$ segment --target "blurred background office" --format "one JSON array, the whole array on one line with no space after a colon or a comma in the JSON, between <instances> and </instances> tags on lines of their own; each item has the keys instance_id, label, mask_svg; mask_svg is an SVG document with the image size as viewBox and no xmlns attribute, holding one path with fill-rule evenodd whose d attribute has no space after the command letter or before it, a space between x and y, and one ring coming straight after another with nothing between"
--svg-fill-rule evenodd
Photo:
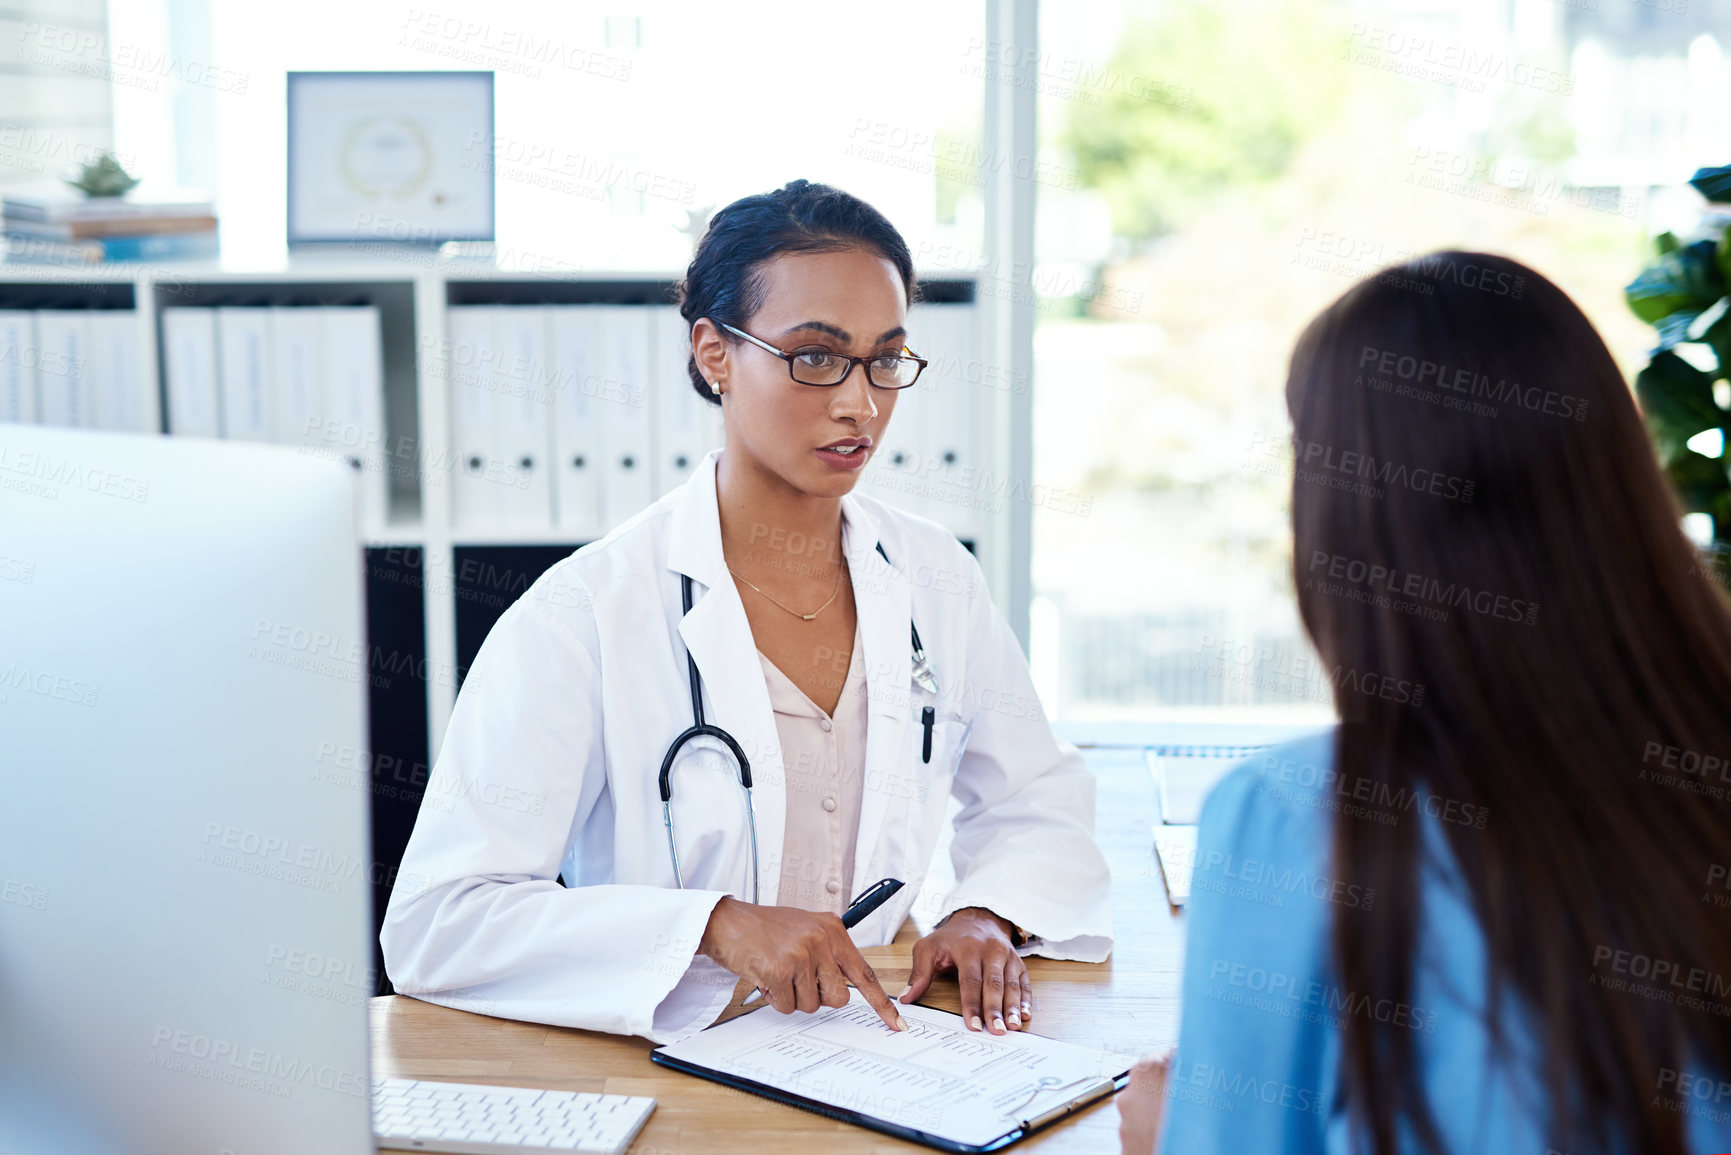
<instances>
[{"instance_id":1,"label":"blurred background office","mask_svg":"<svg viewBox=\"0 0 1731 1155\"><path fill-rule=\"evenodd\" d=\"M1731 0L1119 0L1038 8L1037 36L1018 43L1014 21L1032 5L882 1L865 10L769 0L727 7L670 0L576 6L531 0L425 5L306 0L289 12L232 0L25 0L0 16L0 193L22 197L108 151L147 188L189 189L218 224L219 258L25 273L0 308L51 306L83 276L102 290L71 304L147 306L159 373L171 374L180 306L360 304L379 312L381 431L410 448L367 514L372 586L415 594L409 603L372 598L368 666L408 675L397 737L374 720L374 752L405 790L419 790L461 674L492 617L546 564L626 511L606 502L591 523L452 515L451 456L465 452L434 363L468 322L442 308L595 302L578 290L522 291L522 283L605 282L653 291L678 275L710 210L799 175L839 185L880 207L906 235L936 302L976 306L961 327L926 329L948 358L923 401L930 425L966 429L933 483L919 463L944 437L900 415L913 465L873 462L875 492L944 521L974 546L1030 656L1047 708L1062 721L1201 716L1325 721L1331 687L1303 640L1292 601L1286 509L1292 459L1280 390L1288 348L1302 322L1358 277L1419 252L1453 245L1504 252L1546 271L1580 302L1633 379L1655 338L1622 297L1660 232L1697 230L1705 202L1685 181L1697 167L1731 161ZM466 134L460 168L492 175L494 243L463 260L360 243L344 258L310 265L288 253L288 73L471 70L492 74L493 127ZM38 236L8 217L9 270L25 270ZM666 462L637 496L662 491L678 470ZM1697 514L1689 529L1705 545L1716 527ZM690 434L698 450L716 437L711 423ZM429 269L444 300L426 301Z\"/></svg>"},{"instance_id":2,"label":"blurred background office","mask_svg":"<svg viewBox=\"0 0 1731 1155\"><path fill-rule=\"evenodd\" d=\"M1633 375L1653 338L1620 297L1657 231L1691 228L1701 199L1683 184L1695 167L1731 159L1731 6L1720 0L1433 0L1349 4L1330 0L1123 0L1042 8L1034 69L1040 145L1032 159L994 151L984 116L988 88L1007 82L1021 47L989 30L983 3L815 5L445 3L435 6L307 0L292 13L232 0L58 0L12 7L1 30L0 181L9 186L53 176L95 150L112 148L135 176L207 192L217 207L224 264L272 269L284 260L286 70L487 69L496 75L497 264L504 269L660 272L682 268L695 230L713 206L800 175L835 183L877 204L906 233L924 274L979 277L982 294L1031 295L1036 302L1032 378L1033 413L1033 477L964 491L983 505L1025 500L1031 507L1031 600L1025 634L1047 703L1060 718L1130 717L1170 708L1327 713L1327 686L1310 676L1288 586L1282 363L1298 325L1355 278L1402 256L1456 243L1508 253L1543 269L1576 295ZM987 251L982 175L1004 164L1031 170L1038 189L1033 265L1023 270Z\"/></svg>"}]
</instances>

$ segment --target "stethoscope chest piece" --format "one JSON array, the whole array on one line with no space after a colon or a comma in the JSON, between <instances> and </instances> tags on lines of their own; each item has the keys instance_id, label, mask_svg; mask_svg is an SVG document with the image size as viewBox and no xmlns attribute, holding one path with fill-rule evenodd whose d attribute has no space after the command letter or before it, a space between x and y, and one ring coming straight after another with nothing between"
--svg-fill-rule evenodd
<instances>
[{"instance_id":1,"label":"stethoscope chest piece","mask_svg":"<svg viewBox=\"0 0 1731 1155\"><path fill-rule=\"evenodd\" d=\"M911 674L913 683L929 693L936 695L940 692L935 673L926 655L916 626L910 618L910 629L912 652ZM876 551L886 564L891 564L880 540L876 546Z\"/></svg>"},{"instance_id":2,"label":"stethoscope chest piece","mask_svg":"<svg viewBox=\"0 0 1731 1155\"><path fill-rule=\"evenodd\" d=\"M922 649L916 648L913 658L912 667L912 681L923 690L934 695L939 694L939 686L931 666Z\"/></svg>"}]
</instances>

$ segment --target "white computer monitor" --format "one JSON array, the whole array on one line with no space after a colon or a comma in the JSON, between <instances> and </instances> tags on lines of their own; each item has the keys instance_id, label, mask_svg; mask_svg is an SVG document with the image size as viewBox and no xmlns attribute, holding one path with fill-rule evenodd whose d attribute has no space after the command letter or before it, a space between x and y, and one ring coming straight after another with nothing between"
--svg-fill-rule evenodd
<instances>
[{"instance_id":1,"label":"white computer monitor","mask_svg":"<svg viewBox=\"0 0 1731 1155\"><path fill-rule=\"evenodd\" d=\"M13 1155L143 1152L253 1155L372 1152L366 1010L373 983L367 793L347 775L322 772L364 748L366 649L353 483L346 466L271 446L0 424L0 1151Z\"/></svg>"}]
</instances>

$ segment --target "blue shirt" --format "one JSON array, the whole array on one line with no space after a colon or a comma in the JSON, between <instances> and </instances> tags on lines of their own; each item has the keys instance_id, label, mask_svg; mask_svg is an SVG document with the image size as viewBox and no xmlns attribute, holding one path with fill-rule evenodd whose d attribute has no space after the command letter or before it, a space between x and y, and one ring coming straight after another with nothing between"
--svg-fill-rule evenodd
<instances>
[{"instance_id":1,"label":"blue shirt","mask_svg":"<svg viewBox=\"0 0 1731 1155\"><path fill-rule=\"evenodd\" d=\"M1517 1005L1503 1016L1512 1056L1494 1059L1485 1025L1485 951L1483 938L1443 830L1451 822L1482 829L1489 816L1435 796L1391 797L1364 784L1344 783L1333 771L1333 734L1323 734L1268 752L1233 772L1212 793L1204 806L1190 902L1180 1042L1169 1073L1161 1155L1242 1155L1246 1152L1349 1154L1351 1148L1340 1068L1343 1026L1354 1015L1412 1030L1421 1082L1448 1152L1557 1154L1546 1133L1549 1112L1530 1024ZM1330 934L1334 917L1369 919L1381 898L1361 885L1330 875L1332 824L1338 811L1363 821L1421 822L1426 851L1420 891L1424 905L1409 1006L1341 989L1332 961ZM1707 1081L1685 1088L1692 1150L1731 1151L1731 1100L1716 1100ZM1406 1134L1401 1150L1418 1152L1418 1142Z\"/></svg>"}]
</instances>

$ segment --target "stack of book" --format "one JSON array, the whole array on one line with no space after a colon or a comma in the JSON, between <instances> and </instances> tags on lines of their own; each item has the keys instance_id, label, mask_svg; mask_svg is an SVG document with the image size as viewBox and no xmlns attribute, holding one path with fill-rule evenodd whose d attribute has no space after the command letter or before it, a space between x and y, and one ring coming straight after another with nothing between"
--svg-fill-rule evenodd
<instances>
[{"instance_id":1,"label":"stack of book","mask_svg":"<svg viewBox=\"0 0 1731 1155\"><path fill-rule=\"evenodd\" d=\"M123 196L87 197L72 189L39 191L9 191L0 197L0 232L4 237L6 259L60 264L99 261L177 260L216 257L218 250L217 222L212 201L197 194L170 191L154 195L138 189Z\"/></svg>"}]
</instances>

